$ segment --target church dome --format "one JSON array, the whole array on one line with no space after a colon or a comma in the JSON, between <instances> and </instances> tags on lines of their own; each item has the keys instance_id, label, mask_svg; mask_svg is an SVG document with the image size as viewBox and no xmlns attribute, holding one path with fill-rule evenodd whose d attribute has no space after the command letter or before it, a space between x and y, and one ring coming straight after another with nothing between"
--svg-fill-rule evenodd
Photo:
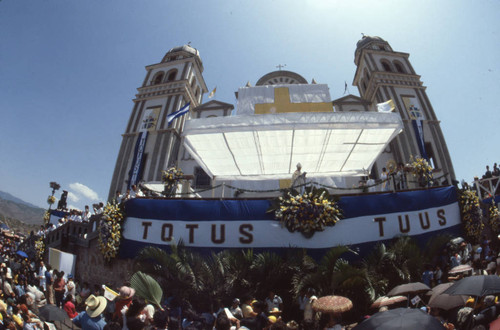
<instances>
[{"instance_id":1,"label":"church dome","mask_svg":"<svg viewBox=\"0 0 500 330\"><path fill-rule=\"evenodd\" d=\"M356 46L356 50L360 49L374 41L385 43L387 43L386 41L381 38L377 36L367 36L363 35L362 39L357 42Z\"/></svg>"},{"instance_id":2,"label":"church dome","mask_svg":"<svg viewBox=\"0 0 500 330\"><path fill-rule=\"evenodd\" d=\"M270 85L289 84L308 84L306 80L300 75L290 71L280 70L278 71L271 72L263 76L257 81L256 86Z\"/></svg>"},{"instance_id":3,"label":"church dome","mask_svg":"<svg viewBox=\"0 0 500 330\"><path fill-rule=\"evenodd\" d=\"M181 45L183 46L178 46L171 49L166 53L169 54L177 52L182 52L180 51L186 52L199 57L199 51L189 45Z\"/></svg>"},{"instance_id":4,"label":"church dome","mask_svg":"<svg viewBox=\"0 0 500 330\"><path fill-rule=\"evenodd\" d=\"M387 41L377 36L369 36L363 35L362 39L359 40L356 45L355 55L355 59L354 61L357 66L359 63L359 59L361 51L361 50L365 49L369 49L387 51L392 51L392 49Z\"/></svg>"},{"instance_id":5,"label":"church dome","mask_svg":"<svg viewBox=\"0 0 500 330\"><path fill-rule=\"evenodd\" d=\"M170 49L165 55L162 62L168 62L176 60L181 60L187 58L194 58L195 62L199 65L200 71L203 72L203 64L199 52L196 48L192 47L188 44L186 45L178 46Z\"/></svg>"}]
</instances>

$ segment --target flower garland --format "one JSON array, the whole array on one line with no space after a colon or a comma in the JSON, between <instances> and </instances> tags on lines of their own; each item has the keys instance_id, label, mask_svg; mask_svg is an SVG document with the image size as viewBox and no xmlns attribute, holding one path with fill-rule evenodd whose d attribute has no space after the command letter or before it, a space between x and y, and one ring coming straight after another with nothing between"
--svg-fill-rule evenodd
<instances>
[{"instance_id":1,"label":"flower garland","mask_svg":"<svg viewBox=\"0 0 500 330\"><path fill-rule=\"evenodd\" d=\"M116 204L108 203L105 208L102 215L99 230L99 247L101 252L106 260L109 261L118 254L121 237L121 227L124 217L124 213L121 204Z\"/></svg>"},{"instance_id":2,"label":"flower garland","mask_svg":"<svg viewBox=\"0 0 500 330\"><path fill-rule=\"evenodd\" d=\"M56 197L52 195L48 197L47 202L50 205L54 204L56 201Z\"/></svg>"},{"instance_id":3,"label":"flower garland","mask_svg":"<svg viewBox=\"0 0 500 330\"><path fill-rule=\"evenodd\" d=\"M50 220L50 217L51 215L49 211L45 211L43 219L44 223L44 224L48 224Z\"/></svg>"},{"instance_id":4,"label":"flower garland","mask_svg":"<svg viewBox=\"0 0 500 330\"><path fill-rule=\"evenodd\" d=\"M305 193L301 195L294 196L288 193L283 197L279 197L279 207L277 207L274 214L276 219L291 232L299 231L307 238L312 237L315 232L324 230L325 226L334 226L342 217L342 212L337 203L328 198L328 192L324 189L313 189L313 191Z\"/></svg>"},{"instance_id":5,"label":"flower garland","mask_svg":"<svg viewBox=\"0 0 500 330\"><path fill-rule=\"evenodd\" d=\"M489 215L488 213L489 219L489 223L494 234L497 235L499 230L500 224L500 212L498 208L495 203L494 199L492 199L492 204L489 208Z\"/></svg>"},{"instance_id":6,"label":"flower garland","mask_svg":"<svg viewBox=\"0 0 500 330\"><path fill-rule=\"evenodd\" d=\"M162 182L167 186L171 187L175 185L182 179L184 175L181 169L180 169L176 167L172 167L168 169L163 171L162 172Z\"/></svg>"},{"instance_id":7,"label":"flower garland","mask_svg":"<svg viewBox=\"0 0 500 330\"><path fill-rule=\"evenodd\" d=\"M425 158L411 156L410 159L410 164L411 172L414 176L418 176L425 179L428 182L432 180L433 178L432 172L433 170L432 166L429 164Z\"/></svg>"},{"instance_id":8,"label":"flower garland","mask_svg":"<svg viewBox=\"0 0 500 330\"><path fill-rule=\"evenodd\" d=\"M45 243L42 236L38 240L36 240L34 244L35 246L36 255L39 260L42 260L45 252Z\"/></svg>"},{"instance_id":9,"label":"flower garland","mask_svg":"<svg viewBox=\"0 0 500 330\"><path fill-rule=\"evenodd\" d=\"M461 192L459 199L460 206L461 208L462 220L464 224L466 235L473 239L477 241L480 239L484 226L482 221L480 205L479 199L475 191L469 190L465 190Z\"/></svg>"}]
</instances>

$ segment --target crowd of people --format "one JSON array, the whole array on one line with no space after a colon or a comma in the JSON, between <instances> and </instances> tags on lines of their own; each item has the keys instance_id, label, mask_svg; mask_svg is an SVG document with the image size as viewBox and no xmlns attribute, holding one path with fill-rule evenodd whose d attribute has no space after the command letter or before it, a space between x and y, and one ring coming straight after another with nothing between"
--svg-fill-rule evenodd
<instances>
[{"instance_id":1,"label":"crowd of people","mask_svg":"<svg viewBox=\"0 0 500 330\"><path fill-rule=\"evenodd\" d=\"M497 164L498 163L494 163L493 167L493 171L491 171L489 165L486 166L486 171L484 175L481 177L484 179L489 179L495 177L500 177L500 169Z\"/></svg>"},{"instance_id":2,"label":"crowd of people","mask_svg":"<svg viewBox=\"0 0 500 330\"><path fill-rule=\"evenodd\" d=\"M118 295L109 294L110 290L101 283L81 283L71 274L52 268L41 261L30 260L18 253L18 243L0 235L1 252L0 285L2 292L0 303L0 328L17 329L35 329L50 328L54 325L42 314L47 305L66 311L68 321L83 329L182 329L186 330L203 329L215 329L219 330L240 329L258 330L265 329L322 329L343 329L351 327L342 324L340 315L332 315L317 313L312 306L317 298L314 288L305 288L296 302L285 302L275 291L269 291L268 296L258 298L250 296L232 299L232 304L228 306L221 303L220 308L216 313L206 313L195 311L190 307L182 304L172 297L166 298L161 307L152 304L139 296L128 282L123 282L121 287L112 288ZM433 265L425 268L420 281L431 288L443 283L457 281L467 276L481 274L500 274L500 245L490 241L485 236L480 244L474 245L459 238L452 240L434 260ZM500 308L497 297L491 296L477 298L472 297L463 305L448 311L427 306L428 296L421 295L415 305L423 305L422 309L437 319L448 329L465 329L486 327L499 316ZM283 313L287 308L297 305L297 311ZM397 307L397 305L381 307L380 312ZM455 271L460 265L464 270ZM371 315L366 315L363 319L369 319ZM379 311L374 309L373 314Z\"/></svg>"},{"instance_id":3,"label":"crowd of people","mask_svg":"<svg viewBox=\"0 0 500 330\"><path fill-rule=\"evenodd\" d=\"M67 196L67 192L64 191L58 204L56 210L60 216L56 221L52 221L42 225L37 234L37 235L45 237L50 232L71 221L84 223L88 223L91 219L91 217L102 214L105 206L103 202L96 203L92 205L92 212L87 204L85 206L83 211L76 209L68 209L64 196ZM131 189L127 189L126 193L122 194L117 190L113 203L114 202L119 204L127 200L138 197L145 197L148 191L142 189L136 185L132 185Z\"/></svg>"},{"instance_id":4,"label":"crowd of people","mask_svg":"<svg viewBox=\"0 0 500 330\"><path fill-rule=\"evenodd\" d=\"M474 275L500 275L500 248L497 242L492 242L484 236L480 244L474 245L460 238L454 239L450 243L437 258L435 268L428 266L422 275L421 282L432 288L440 284L459 281L462 278ZM488 295L483 297L469 297L465 304L449 310L444 310L427 306L422 307L423 310L434 316L449 329L488 329L489 323L495 321L500 314L500 304L497 296Z\"/></svg>"}]
</instances>

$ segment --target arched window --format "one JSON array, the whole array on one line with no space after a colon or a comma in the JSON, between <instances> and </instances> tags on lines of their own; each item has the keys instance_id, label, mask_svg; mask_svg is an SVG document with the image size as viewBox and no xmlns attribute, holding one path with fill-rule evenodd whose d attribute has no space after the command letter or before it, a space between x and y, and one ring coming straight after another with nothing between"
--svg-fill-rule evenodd
<instances>
[{"instance_id":1,"label":"arched window","mask_svg":"<svg viewBox=\"0 0 500 330\"><path fill-rule=\"evenodd\" d=\"M401 73L405 73L404 67L403 66L400 62L396 61L393 62L393 63L395 67L397 72Z\"/></svg>"},{"instance_id":2,"label":"arched window","mask_svg":"<svg viewBox=\"0 0 500 330\"><path fill-rule=\"evenodd\" d=\"M200 96L200 90L201 92L199 85L196 89L195 96L196 99L198 99L199 94Z\"/></svg>"},{"instance_id":3,"label":"arched window","mask_svg":"<svg viewBox=\"0 0 500 330\"><path fill-rule=\"evenodd\" d=\"M164 74L164 72L162 71L157 73L156 74L153 79L152 81L152 85L161 84L163 80Z\"/></svg>"},{"instance_id":4,"label":"arched window","mask_svg":"<svg viewBox=\"0 0 500 330\"><path fill-rule=\"evenodd\" d=\"M195 77L193 77L191 84L191 88L194 90L195 89L196 81Z\"/></svg>"},{"instance_id":5,"label":"arched window","mask_svg":"<svg viewBox=\"0 0 500 330\"><path fill-rule=\"evenodd\" d=\"M364 78L362 81L363 90L366 92L367 86L366 81Z\"/></svg>"},{"instance_id":6,"label":"arched window","mask_svg":"<svg viewBox=\"0 0 500 330\"><path fill-rule=\"evenodd\" d=\"M177 70L175 69L173 69L169 71L167 75L167 82L170 82L175 81L177 73Z\"/></svg>"},{"instance_id":7,"label":"arched window","mask_svg":"<svg viewBox=\"0 0 500 330\"><path fill-rule=\"evenodd\" d=\"M384 71L391 72L392 72L390 65L387 61L381 61L381 63L384 69Z\"/></svg>"}]
</instances>

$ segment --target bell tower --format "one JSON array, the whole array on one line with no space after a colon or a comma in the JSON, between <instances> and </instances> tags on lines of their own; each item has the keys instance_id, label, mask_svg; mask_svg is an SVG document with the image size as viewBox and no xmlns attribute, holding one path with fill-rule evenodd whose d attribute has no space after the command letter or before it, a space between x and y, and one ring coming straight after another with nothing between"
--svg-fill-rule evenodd
<instances>
[{"instance_id":1,"label":"bell tower","mask_svg":"<svg viewBox=\"0 0 500 330\"><path fill-rule=\"evenodd\" d=\"M201 104L203 94L208 91L203 76L203 65L198 50L188 45L184 45L170 49L159 63L146 66L146 76L133 101L133 109L123 136L112 179L108 199L112 199L117 191L124 193L132 184L136 184L142 181L161 181L161 171L176 163L180 146L180 137L187 115L178 117L168 124L167 116L190 102L190 110Z\"/></svg>"},{"instance_id":2,"label":"bell tower","mask_svg":"<svg viewBox=\"0 0 500 330\"><path fill-rule=\"evenodd\" d=\"M386 150L397 163L408 163L411 156L419 156L428 158L431 164L436 170L434 178L445 176L439 180L443 182L446 178L450 185L455 178L455 174L446 143L438 120L431 104L419 75L416 74L409 60L409 53L395 52L388 42L379 37L364 36L357 43L354 61L357 67L353 83L358 89L361 97L371 102L376 110L375 104L393 99L396 112L400 114L404 125L404 130L390 145L390 150ZM386 163L378 165L379 171Z\"/></svg>"}]
</instances>

